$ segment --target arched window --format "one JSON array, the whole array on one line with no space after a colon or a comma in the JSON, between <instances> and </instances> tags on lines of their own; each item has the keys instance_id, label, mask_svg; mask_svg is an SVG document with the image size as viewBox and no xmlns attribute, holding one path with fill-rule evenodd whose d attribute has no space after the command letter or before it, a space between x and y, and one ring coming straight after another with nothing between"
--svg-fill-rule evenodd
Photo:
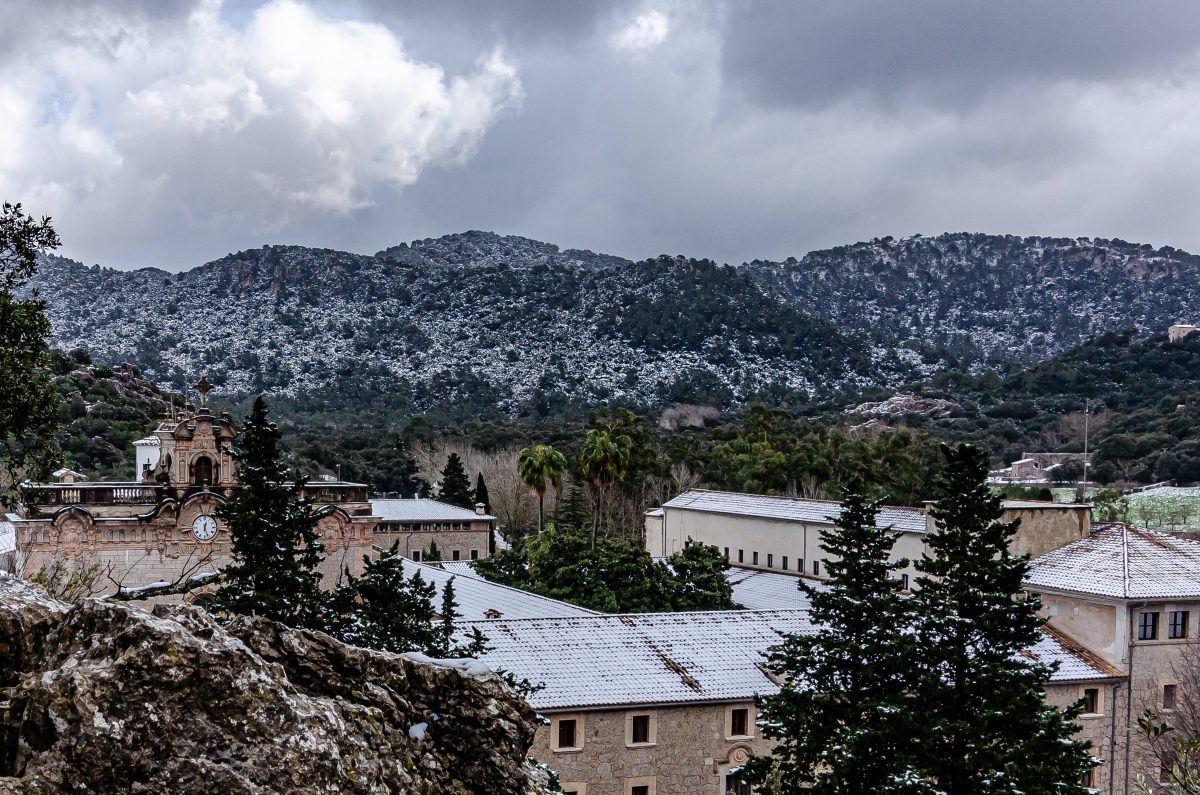
<instances>
[{"instance_id":1,"label":"arched window","mask_svg":"<svg viewBox=\"0 0 1200 795\"><path fill-rule=\"evenodd\" d=\"M197 486L211 486L214 481L214 468L212 460L205 456L198 457L193 465L193 483Z\"/></svg>"}]
</instances>

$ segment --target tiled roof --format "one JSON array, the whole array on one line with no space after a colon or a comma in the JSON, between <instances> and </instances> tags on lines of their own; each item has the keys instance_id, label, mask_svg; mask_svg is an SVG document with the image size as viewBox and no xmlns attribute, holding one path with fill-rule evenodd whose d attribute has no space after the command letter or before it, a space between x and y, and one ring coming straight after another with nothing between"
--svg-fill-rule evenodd
<instances>
[{"instance_id":1,"label":"tiled roof","mask_svg":"<svg viewBox=\"0 0 1200 795\"><path fill-rule=\"evenodd\" d=\"M1041 638L1026 654L1033 660L1049 663L1056 662L1060 664L1050 680L1056 682L1084 681L1123 677L1122 672L1097 654L1079 644L1064 634L1047 625L1043 625Z\"/></svg>"},{"instance_id":2,"label":"tiled roof","mask_svg":"<svg viewBox=\"0 0 1200 795\"><path fill-rule=\"evenodd\" d=\"M479 625L491 647L479 660L545 687L527 698L535 709L589 708L629 704L662 704L748 700L756 694L772 694L779 690L759 667L769 646L781 642L777 631L797 633L811 631L806 610L763 612L705 612L599 616L579 618L492 622Z\"/></svg>"},{"instance_id":3,"label":"tiled roof","mask_svg":"<svg viewBox=\"0 0 1200 795\"><path fill-rule=\"evenodd\" d=\"M669 508L775 519L798 522L831 523L841 510L839 502L696 489L685 492L665 503L662 508ZM926 529L926 514L922 509L899 507L883 506L876 519L881 527L888 527L901 532L924 533Z\"/></svg>"},{"instance_id":4,"label":"tiled roof","mask_svg":"<svg viewBox=\"0 0 1200 795\"><path fill-rule=\"evenodd\" d=\"M461 621L477 621L488 620L490 611L500 614L495 618L509 619L550 618L597 615L594 611L478 578L460 576L432 565L427 565L403 559L405 575L408 579L418 572L425 581L434 583L439 595L435 602L435 608L440 606L440 595L445 583L453 577L453 586Z\"/></svg>"},{"instance_id":5,"label":"tiled roof","mask_svg":"<svg viewBox=\"0 0 1200 795\"><path fill-rule=\"evenodd\" d=\"M371 499L372 514L386 521L454 521L491 520L495 517L488 515L477 515L474 511L431 499L416 498L412 499Z\"/></svg>"},{"instance_id":6,"label":"tiled roof","mask_svg":"<svg viewBox=\"0 0 1200 795\"><path fill-rule=\"evenodd\" d=\"M798 582L801 578L796 576L732 567L726 571L726 578L733 587L734 601L749 610L773 610L810 609L809 598L798 588ZM823 582L806 578L807 583L819 589L823 589L827 587Z\"/></svg>"},{"instance_id":7,"label":"tiled roof","mask_svg":"<svg viewBox=\"0 0 1200 795\"><path fill-rule=\"evenodd\" d=\"M1140 529L1121 524L1098 524L1093 526L1091 535L1034 559L1025 581L1026 586L1034 590L1041 588L1127 599L1200 598L1200 543L1163 533Z\"/></svg>"},{"instance_id":8,"label":"tiled roof","mask_svg":"<svg viewBox=\"0 0 1200 795\"><path fill-rule=\"evenodd\" d=\"M814 633L807 610L776 610L617 615L598 615L593 617L479 622L491 649L479 658L490 666L545 686L527 699L535 709L556 711L630 705L669 704L740 701L779 692L760 667L769 648L781 642L779 633ZM1026 656L1042 662L1060 664L1051 682L1100 680L1119 675L1106 663L1057 634L1047 630Z\"/></svg>"},{"instance_id":9,"label":"tiled roof","mask_svg":"<svg viewBox=\"0 0 1200 795\"><path fill-rule=\"evenodd\" d=\"M444 561L440 563L441 568L450 573L462 578L467 578L488 581L480 573L476 571L471 561Z\"/></svg>"}]
</instances>

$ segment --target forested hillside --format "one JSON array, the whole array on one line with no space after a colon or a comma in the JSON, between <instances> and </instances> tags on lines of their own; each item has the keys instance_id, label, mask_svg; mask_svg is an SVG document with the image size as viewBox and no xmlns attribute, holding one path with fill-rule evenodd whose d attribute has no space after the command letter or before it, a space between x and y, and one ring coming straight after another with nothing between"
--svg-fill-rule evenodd
<instances>
[{"instance_id":1,"label":"forested hillside","mask_svg":"<svg viewBox=\"0 0 1200 795\"><path fill-rule=\"evenodd\" d=\"M998 462L1015 460L1024 451L1079 451L1083 450L1085 402L1091 402L1088 423L1091 451L1095 453L1092 475L1101 481L1132 480L1146 483L1167 480L1200 481L1200 334L1169 343L1164 333L1138 339L1133 329L1098 336L1051 359L1005 378L990 372L978 375L955 371L942 372L928 382L900 389L899 394L875 393L857 405L829 405L809 413L825 422L844 420L847 410L854 423L877 422L925 430L944 438L976 442L988 448Z\"/></svg>"},{"instance_id":2,"label":"forested hillside","mask_svg":"<svg viewBox=\"0 0 1200 795\"><path fill-rule=\"evenodd\" d=\"M1106 240L1027 238L962 234L879 240L812 253L799 260L723 266L708 261L664 257L638 263L519 238L472 232L393 247L370 256L292 246L271 246L237 253L177 275L153 269L125 272L48 258L37 278L60 348L87 347L100 363L132 362L158 384L179 389L203 373L233 398L263 389L318 410L383 410L403 414L433 412L446 419L584 417L594 406L615 403L650 411L675 403L712 405L729 411L758 402L790 406L926 379L945 369L1009 374L1099 334L1135 325L1150 332L1188 318L1200 301L1200 260L1184 252Z\"/></svg>"}]
</instances>

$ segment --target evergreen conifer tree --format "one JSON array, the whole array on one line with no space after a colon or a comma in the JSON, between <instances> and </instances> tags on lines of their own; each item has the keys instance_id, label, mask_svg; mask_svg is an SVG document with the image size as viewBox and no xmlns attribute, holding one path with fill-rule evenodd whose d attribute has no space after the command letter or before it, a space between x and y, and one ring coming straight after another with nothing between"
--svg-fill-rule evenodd
<instances>
[{"instance_id":1,"label":"evergreen conifer tree","mask_svg":"<svg viewBox=\"0 0 1200 795\"><path fill-rule=\"evenodd\" d=\"M577 481L573 480L564 497L558 501L555 509L554 520L555 525L561 529L582 532L589 526L590 516L590 511L582 489Z\"/></svg>"},{"instance_id":2,"label":"evergreen conifer tree","mask_svg":"<svg viewBox=\"0 0 1200 795\"><path fill-rule=\"evenodd\" d=\"M232 452L238 464L239 490L216 510L230 529L233 562L225 568L216 601L219 607L235 613L263 616L291 626L325 629L327 616L325 595L320 588L321 575L317 569L324 556L310 500L301 498L304 483L301 479L289 484L279 445L281 432L269 418L265 401L260 394L244 424L239 447Z\"/></svg>"},{"instance_id":3,"label":"evergreen conifer tree","mask_svg":"<svg viewBox=\"0 0 1200 795\"><path fill-rule=\"evenodd\" d=\"M877 503L870 502L856 490L847 490L835 528L822 533L822 547L827 553L828 588L815 588L802 579L797 584L810 600L815 633L789 636L770 656L769 666L786 681L779 694L763 699L761 723L767 736L777 741L772 757L755 757L748 770L752 778L774 795L813 793L860 795L864 793L916 793L926 791L910 767L912 726L921 716L912 714L909 671L915 646L907 626L909 616L890 568L907 564L889 562L895 538L889 530L876 527Z\"/></svg>"},{"instance_id":4,"label":"evergreen conifer tree","mask_svg":"<svg viewBox=\"0 0 1200 795\"><path fill-rule=\"evenodd\" d=\"M1029 568L1028 557L1011 555L1008 544L1019 523L1001 521L1001 500L985 485L989 462L985 452L968 444L946 449L947 465L935 483L935 501L929 512L937 526L927 537L928 555L916 564L920 573L914 595L918 640L914 713L919 716L923 739L914 746L918 755L915 765L938 791L951 795L1041 795L1088 792L1079 782L1093 764L1085 744L1073 739L1078 705L1064 712L1044 702L1043 689L1053 669L1021 654L1039 639L1039 598L1022 594L1022 581Z\"/></svg>"},{"instance_id":5,"label":"evergreen conifer tree","mask_svg":"<svg viewBox=\"0 0 1200 795\"><path fill-rule=\"evenodd\" d=\"M473 497L475 504L483 504L486 513L491 514L491 509L490 499L482 471L478 473Z\"/></svg>"},{"instance_id":6,"label":"evergreen conifer tree","mask_svg":"<svg viewBox=\"0 0 1200 795\"><path fill-rule=\"evenodd\" d=\"M469 509L473 508L474 501L469 479L465 471L463 463L457 453L451 453L442 471L438 499L449 504Z\"/></svg>"},{"instance_id":7,"label":"evergreen conifer tree","mask_svg":"<svg viewBox=\"0 0 1200 795\"><path fill-rule=\"evenodd\" d=\"M735 609L737 605L733 602L733 590L726 576L729 565L725 555L717 547L694 542L689 537L683 549L671 556L669 565L673 579L672 610L679 611L719 610Z\"/></svg>"},{"instance_id":8,"label":"evergreen conifer tree","mask_svg":"<svg viewBox=\"0 0 1200 795\"><path fill-rule=\"evenodd\" d=\"M450 577L443 587L442 600L440 615L438 656L449 657L453 647L454 627L455 620L462 615L457 612L457 605L453 583L455 577Z\"/></svg>"},{"instance_id":9,"label":"evergreen conifer tree","mask_svg":"<svg viewBox=\"0 0 1200 795\"><path fill-rule=\"evenodd\" d=\"M436 654L440 648L441 635L435 622L436 617L433 600L436 594L434 584L425 582L419 571L410 578L405 577L403 560L395 543L376 560L364 557L364 573L360 579L347 573L347 582L334 593L333 603L338 617L335 635L346 643L398 653L413 651Z\"/></svg>"}]
</instances>

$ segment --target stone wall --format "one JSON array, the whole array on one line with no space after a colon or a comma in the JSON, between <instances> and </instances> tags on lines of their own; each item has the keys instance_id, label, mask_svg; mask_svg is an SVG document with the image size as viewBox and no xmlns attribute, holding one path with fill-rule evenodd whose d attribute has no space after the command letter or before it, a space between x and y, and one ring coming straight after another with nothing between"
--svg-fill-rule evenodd
<instances>
[{"instance_id":1,"label":"stone wall","mask_svg":"<svg viewBox=\"0 0 1200 795\"><path fill-rule=\"evenodd\" d=\"M386 549L396 542L399 554L412 561L414 551L420 551L422 561L431 542L435 542L444 561L452 561L455 550L460 554L459 560L472 561L471 552L475 551L479 559L488 557L489 535L486 530L451 531L385 532L377 528L373 538L376 547Z\"/></svg>"},{"instance_id":2,"label":"stone wall","mask_svg":"<svg viewBox=\"0 0 1200 795\"><path fill-rule=\"evenodd\" d=\"M549 714L550 724L539 727L530 752L532 757L556 770L565 792L575 791L582 795L627 795L630 784L652 783L650 795L722 795L725 776L731 767L740 767L752 754L767 754L772 744L761 737L755 724L756 709L751 701L736 704L704 704L647 709L631 709ZM558 751L553 748L557 735L558 721L565 718L578 720L577 729L583 741L578 751ZM652 744L635 747L627 745L632 715L650 715L655 728ZM749 726L754 736L729 739L730 711L733 707L749 709ZM652 782L635 780L652 777Z\"/></svg>"}]
</instances>

